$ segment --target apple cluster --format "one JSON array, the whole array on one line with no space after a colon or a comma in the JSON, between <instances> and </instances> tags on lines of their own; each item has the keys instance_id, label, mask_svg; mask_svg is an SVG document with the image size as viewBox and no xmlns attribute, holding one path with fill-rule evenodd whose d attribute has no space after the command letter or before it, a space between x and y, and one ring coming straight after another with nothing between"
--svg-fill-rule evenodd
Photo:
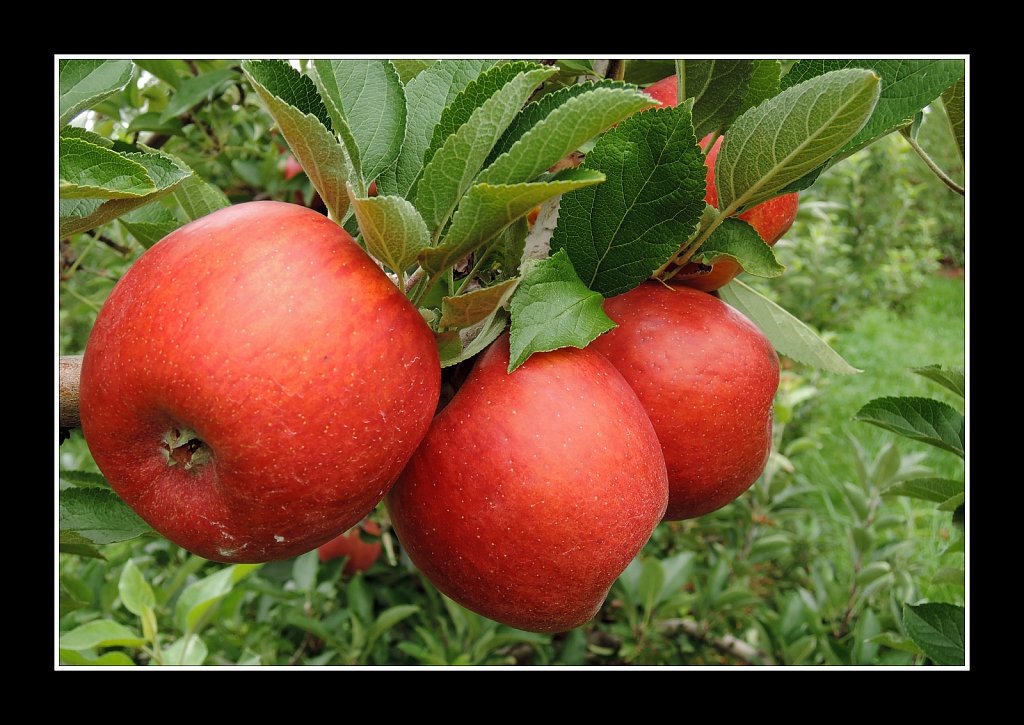
<instances>
[{"instance_id":1,"label":"apple cluster","mask_svg":"<svg viewBox=\"0 0 1024 725\"><path fill-rule=\"evenodd\" d=\"M97 319L84 356L80 395L82 427L97 464L119 495L161 534L198 555L221 562L259 562L291 557L318 548L321 561L347 556L345 573L367 570L380 554L379 525L365 519L384 498L397 536L412 561L443 593L489 618L527 630L550 633L580 626L596 614L616 578L643 547L660 521L694 518L723 507L746 490L762 472L770 450L773 397L779 382L778 356L764 335L744 316L705 290L717 288L739 271L725 268L681 270L675 286L651 281L604 303L607 314L619 325L587 346L537 353L509 374L509 338L505 333L480 356L453 399L438 412L441 366L433 334L416 308L339 224L301 205L262 201L228 207L182 227L148 250L117 284ZM748 219L770 244L791 225L796 199L769 217L768 228ZM714 145L708 153L708 202L714 204Z\"/></svg>"}]
</instances>

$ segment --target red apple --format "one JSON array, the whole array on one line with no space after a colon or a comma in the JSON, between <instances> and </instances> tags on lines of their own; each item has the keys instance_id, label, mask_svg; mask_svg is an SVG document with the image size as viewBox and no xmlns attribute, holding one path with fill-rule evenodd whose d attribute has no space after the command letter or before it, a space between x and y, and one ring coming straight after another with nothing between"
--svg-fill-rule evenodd
<instances>
[{"instance_id":1,"label":"red apple","mask_svg":"<svg viewBox=\"0 0 1024 725\"><path fill-rule=\"evenodd\" d=\"M750 224L769 245L773 245L791 228L797 214L799 193L789 193L766 201L741 214L739 218ZM743 271L739 264L729 259L721 259L710 266L693 263L686 264L670 281L705 291L714 291L725 285ZM707 168L705 202L717 208L718 198L715 180L715 165L718 153L724 137L719 136L706 155L705 164ZM645 92L654 99L667 106L676 107L677 77L672 75L648 87ZM711 133L699 141L700 148L705 149L711 137Z\"/></svg>"},{"instance_id":2,"label":"red apple","mask_svg":"<svg viewBox=\"0 0 1024 725\"><path fill-rule=\"evenodd\" d=\"M176 230L145 253L118 283L97 318L83 360L80 402L83 431L96 462L117 493L161 534L194 553L219 562L257 562L287 558L313 549L361 521L384 496L426 432L439 397L440 371L434 338L418 312L343 229L318 213L296 205L262 200L222 209Z\"/></svg>"},{"instance_id":3,"label":"red apple","mask_svg":"<svg viewBox=\"0 0 1024 725\"><path fill-rule=\"evenodd\" d=\"M720 508L747 490L762 472L770 451L774 395L779 383L779 362L773 347L760 330L742 314L712 295L685 287L669 287L657 282L648 282L633 290L605 301L605 312L620 325L597 339L590 345L610 360L632 386L657 431L667 465L670 491L666 520L692 519Z\"/></svg>"},{"instance_id":4,"label":"red apple","mask_svg":"<svg viewBox=\"0 0 1024 725\"><path fill-rule=\"evenodd\" d=\"M558 632L580 626L596 614L613 582L644 545L664 512L668 493L664 462L654 429L629 385L607 360L591 350L570 348L536 354L513 373L508 375L509 343L505 334L485 352L451 403L435 418L427 435L386 500L396 533L414 563L444 593L475 612L511 626L537 632Z\"/></svg>"},{"instance_id":5,"label":"red apple","mask_svg":"<svg viewBox=\"0 0 1024 725\"><path fill-rule=\"evenodd\" d=\"M290 180L299 174L303 172L303 168L293 155L289 154L285 159L283 171L283 176L286 181Z\"/></svg>"},{"instance_id":6,"label":"red apple","mask_svg":"<svg viewBox=\"0 0 1024 725\"><path fill-rule=\"evenodd\" d=\"M358 572L364 572L370 569L381 553L381 544L378 538L381 532L379 525L374 521L368 520L347 532L318 547L319 560L323 563L339 558L348 557L343 570L344 576L350 576ZM371 542L363 539L366 533L375 539Z\"/></svg>"}]
</instances>

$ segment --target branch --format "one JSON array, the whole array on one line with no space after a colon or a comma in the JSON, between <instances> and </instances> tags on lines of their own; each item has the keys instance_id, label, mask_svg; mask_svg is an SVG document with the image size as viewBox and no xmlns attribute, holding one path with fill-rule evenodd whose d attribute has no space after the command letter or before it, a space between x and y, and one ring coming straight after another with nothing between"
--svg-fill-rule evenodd
<instances>
[{"instance_id":1,"label":"branch","mask_svg":"<svg viewBox=\"0 0 1024 725\"><path fill-rule=\"evenodd\" d=\"M715 637L711 635L696 621L692 619L669 619L658 622L657 627L660 633L670 636L681 631L689 637L709 645L722 654L733 657L749 664L766 664L769 660L767 655L746 642L728 634L721 637Z\"/></svg>"},{"instance_id":2,"label":"branch","mask_svg":"<svg viewBox=\"0 0 1024 725\"><path fill-rule=\"evenodd\" d=\"M79 388L82 360L82 356L60 356L59 361L59 425L62 441L67 438L71 429L80 427L79 404Z\"/></svg>"},{"instance_id":3,"label":"branch","mask_svg":"<svg viewBox=\"0 0 1024 725\"><path fill-rule=\"evenodd\" d=\"M949 188L961 196L965 196L966 192L964 187L959 184L941 169L938 165L925 151L913 137L908 134L904 134L904 137L932 172Z\"/></svg>"}]
</instances>

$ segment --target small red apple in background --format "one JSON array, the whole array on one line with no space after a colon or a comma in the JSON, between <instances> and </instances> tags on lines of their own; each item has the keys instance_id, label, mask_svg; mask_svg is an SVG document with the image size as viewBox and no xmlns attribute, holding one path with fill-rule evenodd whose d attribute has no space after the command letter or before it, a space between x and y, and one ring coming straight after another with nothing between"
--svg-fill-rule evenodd
<instances>
[{"instance_id":1,"label":"small red apple in background","mask_svg":"<svg viewBox=\"0 0 1024 725\"><path fill-rule=\"evenodd\" d=\"M774 245L792 226L796 217L799 193L789 193L766 201L739 215L739 218L750 224L769 245ZM669 281L705 291L716 291L737 276L742 270L739 264L729 259L722 259L715 262L708 271L707 266L690 262ZM715 165L718 153L724 137L719 136L704 158L707 169L705 202L713 206L718 207L717 188L715 182ZM677 106L677 77L672 75L648 87L644 92L664 105L672 107ZM699 141L700 149L705 149L711 137L711 133Z\"/></svg>"},{"instance_id":2,"label":"small red apple in background","mask_svg":"<svg viewBox=\"0 0 1024 725\"><path fill-rule=\"evenodd\" d=\"M358 572L364 572L370 569L381 553L381 545L379 538L381 531L378 522L367 520L349 531L320 546L318 552L320 562L324 563L339 558L348 557L343 570L344 576L350 576ZM364 535L369 535L375 539L371 542L364 540Z\"/></svg>"},{"instance_id":3,"label":"small red apple in background","mask_svg":"<svg viewBox=\"0 0 1024 725\"><path fill-rule=\"evenodd\" d=\"M304 171L300 163L289 153L284 162L283 175L285 181L288 181Z\"/></svg>"},{"instance_id":4,"label":"small red apple in background","mask_svg":"<svg viewBox=\"0 0 1024 725\"><path fill-rule=\"evenodd\" d=\"M595 349L609 359L632 386L653 424L663 448L669 478L670 494L666 520L695 518L720 508L747 490L762 472L770 452L774 395L779 383L779 362L773 347L760 330L743 315L714 296L686 287L668 287L658 282L647 282L631 291L605 301L605 311L620 326L597 338L588 349Z\"/></svg>"},{"instance_id":5,"label":"small red apple in background","mask_svg":"<svg viewBox=\"0 0 1024 725\"><path fill-rule=\"evenodd\" d=\"M302 206L262 200L228 207L179 228L143 254L116 285L95 322L83 359L80 398L82 428L94 459L116 492L161 534L202 557L224 562L258 562L292 557L315 548L361 521L385 495L427 430L436 407L440 385L440 367L433 335L416 309L339 225Z\"/></svg>"},{"instance_id":6,"label":"small red apple in background","mask_svg":"<svg viewBox=\"0 0 1024 725\"><path fill-rule=\"evenodd\" d=\"M508 375L509 345L506 333L486 351L449 405L435 419L428 434L386 499L396 533L414 563L443 592L467 608L510 626L537 632L558 632L580 626L596 614L613 582L645 544L664 512L668 493L664 461L652 424L625 380L605 358L589 349L566 348L534 355L513 373Z\"/></svg>"}]
</instances>

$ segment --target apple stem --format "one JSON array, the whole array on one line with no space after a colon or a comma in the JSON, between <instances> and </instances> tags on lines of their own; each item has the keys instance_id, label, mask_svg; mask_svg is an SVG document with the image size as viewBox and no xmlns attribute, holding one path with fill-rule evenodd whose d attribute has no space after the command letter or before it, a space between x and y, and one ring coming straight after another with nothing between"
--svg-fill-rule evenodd
<instances>
[{"instance_id":1,"label":"apple stem","mask_svg":"<svg viewBox=\"0 0 1024 725\"><path fill-rule=\"evenodd\" d=\"M961 196L965 196L966 190L943 171L937 164L925 151L916 140L908 134L904 134L904 137L933 173L948 187Z\"/></svg>"}]
</instances>

